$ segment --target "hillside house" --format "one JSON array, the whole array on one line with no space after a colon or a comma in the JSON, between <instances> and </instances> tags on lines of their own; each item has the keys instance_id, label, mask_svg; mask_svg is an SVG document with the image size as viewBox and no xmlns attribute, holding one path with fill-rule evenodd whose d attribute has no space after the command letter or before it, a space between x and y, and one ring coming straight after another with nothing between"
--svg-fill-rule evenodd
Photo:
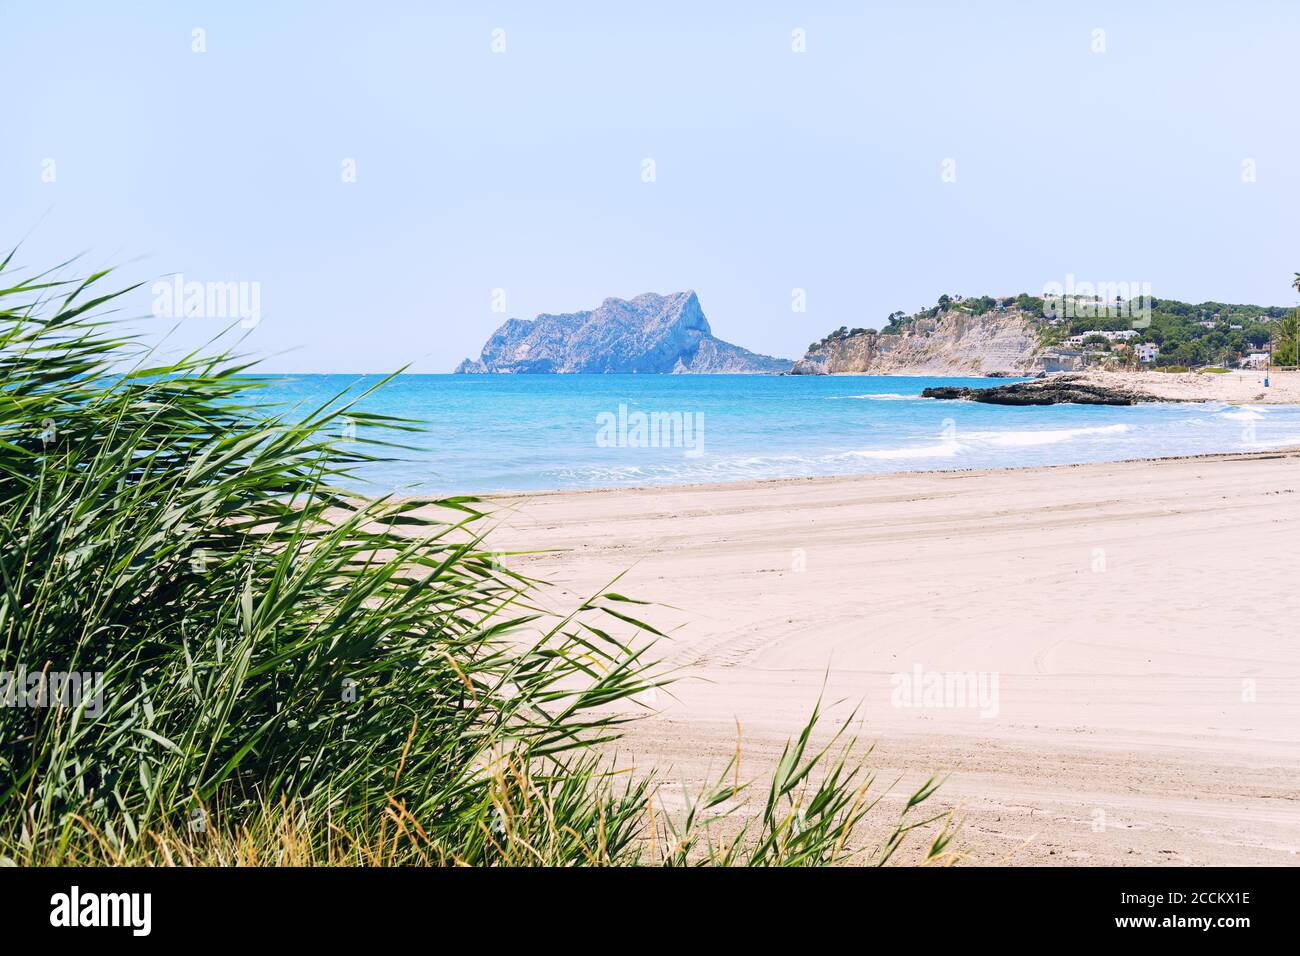
<instances>
[{"instance_id":1,"label":"hillside house","mask_svg":"<svg viewBox=\"0 0 1300 956\"><path fill-rule=\"evenodd\" d=\"M1152 363L1158 358L1159 352L1158 346L1154 343L1140 343L1135 346L1135 352L1137 359L1140 363Z\"/></svg>"}]
</instances>

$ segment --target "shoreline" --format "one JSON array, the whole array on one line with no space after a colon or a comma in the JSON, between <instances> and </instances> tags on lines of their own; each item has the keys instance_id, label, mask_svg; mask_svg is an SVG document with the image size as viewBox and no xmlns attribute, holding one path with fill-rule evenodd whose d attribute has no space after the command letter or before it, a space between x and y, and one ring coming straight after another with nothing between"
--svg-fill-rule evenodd
<instances>
[{"instance_id":1,"label":"shoreline","mask_svg":"<svg viewBox=\"0 0 1300 956\"><path fill-rule=\"evenodd\" d=\"M834 483L861 480L876 480L919 475L975 475L1080 469L1111 465L1232 459L1283 458L1300 456L1300 445L1246 452L1235 451L1120 459L1092 462L1016 465L976 468L955 468L893 471L889 472L740 479L734 481L601 486L597 487L491 491L479 493L467 493L469 497L484 501L507 499L619 494L667 493L675 490L702 491L747 490L769 486ZM421 500L430 496L424 495L398 496L404 500Z\"/></svg>"},{"instance_id":2,"label":"shoreline","mask_svg":"<svg viewBox=\"0 0 1300 956\"><path fill-rule=\"evenodd\" d=\"M650 603L637 614L670 635L653 652L680 680L644 704L653 715L632 725L617 752L641 767L658 766L692 790L705 784L740 746L745 779L762 778L820 698L829 731L853 718L859 739L877 744L873 765L883 781L899 780L885 806L932 774L947 776L938 805L959 807L962 846L976 864L1295 864L1300 848L1300 658L1292 623L1300 617L1300 533L1300 448L1098 463L764 480L704 485L540 492L486 497L494 526L484 546L507 554L510 569L549 582L556 610L609 588ZM898 706L895 681L917 669L944 675L997 675L995 707Z\"/></svg>"},{"instance_id":3,"label":"shoreline","mask_svg":"<svg viewBox=\"0 0 1300 956\"><path fill-rule=\"evenodd\" d=\"M1127 388L1143 392L1158 401L1204 403L1221 402L1234 405L1300 405L1300 370L1269 370L1267 374L1270 384L1264 388L1265 370L1255 370L1231 370L1224 372L1160 372L1152 370L1129 372L1086 370L1076 373L1059 373L1079 375L1087 383L1103 387Z\"/></svg>"},{"instance_id":4,"label":"shoreline","mask_svg":"<svg viewBox=\"0 0 1300 956\"><path fill-rule=\"evenodd\" d=\"M525 495L598 492L620 489L633 494L649 488L688 488L763 482L824 480L859 475L910 473L909 466L932 471L1049 467L1042 462L1062 462L1050 467L1075 467L1081 459L1095 461L1147 460L1193 456L1271 452L1297 445L1296 413L1300 411L1300 372L1275 380L1267 399L1256 403L1255 377L1248 374L1105 373L1119 379L1122 388L1171 393L1138 403L1150 411L1146 414L1119 407L1099 421L1081 405L999 411L997 404L980 404L981 425L967 428L1022 431L1072 429L1077 414L1082 424L1128 423L1139 432L1165 416L1209 417L1223 427L1217 431L1185 431L1183 439L1156 433L1154 441L1143 441L1138 434L1112 443L1064 445L1055 450L1016 451L1012 441L975 444L959 454L911 455L909 447L890 448L890 432L872 428L870 411L862 426L870 436L860 451L841 414L835 423L837 439L823 448L816 443L818 419L814 411L800 411L791 421L813 438L770 450L762 434L714 449L718 467L674 467L671 461L644 471L596 468L599 462L587 461L571 475L564 472L565 458L544 451L535 466L503 469L458 468L465 474L450 474L430 481L431 470L411 468L421 455L436 454L423 446L397 466L370 479L363 475L348 489L359 495L375 495L386 489L403 498L468 495L495 499ZM968 403L890 394L886 397L909 399L887 406L897 419L925 421L956 412ZM1228 418L1255 418L1262 442L1243 423L1240 430L1216 416L1221 411ZM867 398L873 395L846 395L853 385L818 389L813 396ZM897 444L926 444L923 435L901 428ZM865 390L890 391L890 386L863 382ZM638 465L640 459L611 460L613 465ZM915 387L898 380L896 392L907 392ZM1116 384L1097 373L1089 378L1106 385ZM749 457L756 459L754 467L732 465ZM1223 394L1205 395L1206 382ZM797 386L782 393L804 394ZM896 376L854 376L890 380ZM591 427L584 422L572 422L574 428ZM1025 444L1038 444L1030 433ZM894 458L888 461L865 461L871 458ZM521 444L521 454L532 453Z\"/></svg>"},{"instance_id":5,"label":"shoreline","mask_svg":"<svg viewBox=\"0 0 1300 956\"><path fill-rule=\"evenodd\" d=\"M1300 369L1269 370L1270 385L1266 391L1263 385L1264 370L1230 370L1223 372L1163 372L1152 369L1129 371L1084 370L1049 373L1046 380L1061 375L1078 376L1081 381L1104 387L1144 391L1158 401L1200 404L1218 402L1236 405L1300 405ZM1039 380L1036 373L1009 373L1003 376L973 374L962 375L949 370L937 370L933 372L900 373L892 372L845 372L825 373L825 377L861 377L980 378L998 381Z\"/></svg>"}]
</instances>

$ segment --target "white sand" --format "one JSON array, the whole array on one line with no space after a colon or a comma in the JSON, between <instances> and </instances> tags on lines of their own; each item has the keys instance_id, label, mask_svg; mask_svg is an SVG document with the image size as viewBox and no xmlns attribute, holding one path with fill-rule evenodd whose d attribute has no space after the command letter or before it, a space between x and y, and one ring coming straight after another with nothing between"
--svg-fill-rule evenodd
<instances>
[{"instance_id":1,"label":"white sand","mask_svg":"<svg viewBox=\"0 0 1300 956\"><path fill-rule=\"evenodd\" d=\"M1170 373L1147 370L1135 372L1110 372L1090 371L1085 373L1088 379L1103 385L1132 388L1172 401L1219 401L1237 404L1300 404L1300 372L1292 370L1282 371L1273 370L1267 374L1269 385L1265 388L1266 373L1262 370L1209 373L1204 372Z\"/></svg>"},{"instance_id":2,"label":"white sand","mask_svg":"<svg viewBox=\"0 0 1300 956\"><path fill-rule=\"evenodd\" d=\"M745 777L759 776L823 690L840 720L858 703L882 778L915 785L932 771L951 774L940 795L962 808L962 844L975 862L1129 864L1300 864L1300 467L1300 452L1042 468L780 481L701 487L542 494L498 499L494 547L560 550L511 562L585 597L628 568L616 590L673 606L643 610L657 623L677 628L661 654L688 676L621 748L689 783L700 783L732 753L740 721ZM893 706L891 675L915 669L998 675L997 716L973 708Z\"/></svg>"}]
</instances>

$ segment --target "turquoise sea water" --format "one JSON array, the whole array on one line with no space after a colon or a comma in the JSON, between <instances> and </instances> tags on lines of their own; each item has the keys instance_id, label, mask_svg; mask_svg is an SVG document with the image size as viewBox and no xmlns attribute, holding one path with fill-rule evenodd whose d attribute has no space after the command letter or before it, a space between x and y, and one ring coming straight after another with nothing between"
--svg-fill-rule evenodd
<instances>
[{"instance_id":1,"label":"turquoise sea water","mask_svg":"<svg viewBox=\"0 0 1300 956\"><path fill-rule=\"evenodd\" d=\"M476 376L401 375L361 405L368 410L424 420L428 431L402 440L420 446L397 461L368 466L363 475L368 491L460 492L624 486L920 470L1060 464L1300 445L1300 406L1239 407L1221 404L1159 404L1119 407L1065 405L1023 408L919 399L921 388L936 384L995 385L1007 380L915 377L799 377L707 375ZM368 388L378 378L347 375L273 376L265 398L306 409L344 390ZM691 434L669 431L664 422L691 426ZM637 431L638 413L646 414L645 428ZM650 414L659 413L659 427L652 426ZM659 447L637 447L659 438Z\"/></svg>"}]
</instances>

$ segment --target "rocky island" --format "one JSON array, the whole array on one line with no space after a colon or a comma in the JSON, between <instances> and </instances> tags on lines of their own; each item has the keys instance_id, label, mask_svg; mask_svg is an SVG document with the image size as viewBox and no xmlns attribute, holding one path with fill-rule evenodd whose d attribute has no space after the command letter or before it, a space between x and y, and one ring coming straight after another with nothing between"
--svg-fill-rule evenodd
<instances>
[{"instance_id":1,"label":"rocky island","mask_svg":"<svg viewBox=\"0 0 1300 956\"><path fill-rule=\"evenodd\" d=\"M556 315L542 314L531 320L509 319L487 340L478 359L465 359L455 373L777 373L790 371L794 361L758 354L714 337L694 290L665 295L643 294L629 300L608 298L595 310Z\"/></svg>"}]
</instances>

